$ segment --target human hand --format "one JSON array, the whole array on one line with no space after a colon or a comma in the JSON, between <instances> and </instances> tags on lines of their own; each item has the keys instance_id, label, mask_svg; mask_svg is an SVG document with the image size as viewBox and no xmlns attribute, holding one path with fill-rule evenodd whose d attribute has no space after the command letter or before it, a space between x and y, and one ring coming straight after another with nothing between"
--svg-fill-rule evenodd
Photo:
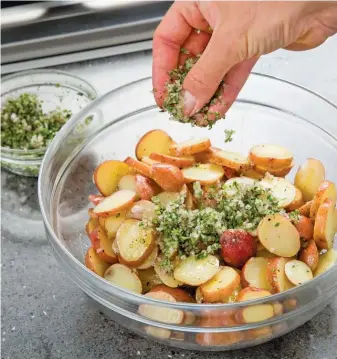
<instances>
[{"instance_id":1,"label":"human hand","mask_svg":"<svg viewBox=\"0 0 337 359\"><path fill-rule=\"evenodd\" d=\"M176 1L169 10L155 32L153 42L153 86L156 90L155 97L158 106L162 107L165 97L165 87L169 79L169 71L184 63L188 57L193 57L202 53L200 58L187 75L183 83L183 91L184 115L190 117L194 115L198 119L198 112L211 98L217 90L222 80L224 81L219 98L216 104L210 105L208 110L210 120L214 120L214 114L218 112L222 115L227 111L235 100L259 57L280 48L285 48L291 50L305 50L313 48L321 44L329 37L337 32L337 2L284 2L252 1L242 2L192 1L184 2ZM187 49L188 54L180 52L181 48Z\"/></svg>"}]
</instances>

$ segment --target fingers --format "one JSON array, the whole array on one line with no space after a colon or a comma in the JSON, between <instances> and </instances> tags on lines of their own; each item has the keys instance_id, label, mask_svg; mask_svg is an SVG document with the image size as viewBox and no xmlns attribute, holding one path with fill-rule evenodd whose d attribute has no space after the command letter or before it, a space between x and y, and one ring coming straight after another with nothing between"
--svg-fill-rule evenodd
<instances>
[{"instance_id":1,"label":"fingers","mask_svg":"<svg viewBox=\"0 0 337 359\"><path fill-rule=\"evenodd\" d=\"M186 77L183 85L184 93L184 114L189 117L192 116L199 110L209 101L216 91L220 83L228 71L236 64L245 58L245 48L246 44L235 36L230 36L230 34L222 33L221 29L215 30L202 56L190 71Z\"/></svg>"},{"instance_id":2,"label":"fingers","mask_svg":"<svg viewBox=\"0 0 337 359\"><path fill-rule=\"evenodd\" d=\"M181 46L185 49L188 50L188 54L183 54L185 53L180 54L179 63L179 65L183 65L188 58L197 56L198 55L202 53L206 47L210 39L210 35L207 33L200 31L200 33L195 32L197 31L192 31L190 35L183 45Z\"/></svg>"}]
</instances>

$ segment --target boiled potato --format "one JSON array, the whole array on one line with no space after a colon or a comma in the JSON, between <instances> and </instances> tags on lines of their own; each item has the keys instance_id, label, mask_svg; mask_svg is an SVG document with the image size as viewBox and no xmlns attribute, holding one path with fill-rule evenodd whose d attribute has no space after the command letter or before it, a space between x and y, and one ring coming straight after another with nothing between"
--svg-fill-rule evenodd
<instances>
[{"instance_id":1,"label":"boiled potato","mask_svg":"<svg viewBox=\"0 0 337 359\"><path fill-rule=\"evenodd\" d=\"M104 218L104 226L108 236L111 239L116 237L117 231L120 226L124 221L126 218L126 210L124 210L114 215L112 215L106 218Z\"/></svg>"},{"instance_id":2,"label":"boiled potato","mask_svg":"<svg viewBox=\"0 0 337 359\"><path fill-rule=\"evenodd\" d=\"M333 249L329 249L326 253L322 254L319 258L319 263L317 268L314 274L315 277L323 273L327 270L331 268L333 266L337 264L337 250L332 248Z\"/></svg>"},{"instance_id":3,"label":"boiled potato","mask_svg":"<svg viewBox=\"0 0 337 359\"><path fill-rule=\"evenodd\" d=\"M318 248L328 249L332 248L335 234L336 222L336 218L334 215L334 207L335 205L332 200L326 199L319 207L316 216L314 227L314 239Z\"/></svg>"},{"instance_id":4,"label":"boiled potato","mask_svg":"<svg viewBox=\"0 0 337 359\"><path fill-rule=\"evenodd\" d=\"M181 143L171 145L170 150L170 154L178 157L195 154L201 152L202 152L210 148L211 144L209 138L203 138L199 139L193 139L185 141Z\"/></svg>"},{"instance_id":5,"label":"boiled potato","mask_svg":"<svg viewBox=\"0 0 337 359\"><path fill-rule=\"evenodd\" d=\"M265 289L270 290L270 285L267 278L267 273L268 259L261 257L251 257L246 263L242 269L241 278L243 287L248 287L248 286L252 287Z\"/></svg>"},{"instance_id":6,"label":"boiled potato","mask_svg":"<svg viewBox=\"0 0 337 359\"><path fill-rule=\"evenodd\" d=\"M314 271L317 269L319 262L319 254L315 241L311 239L305 245L305 247L300 250L298 259L303 262L310 267L311 270Z\"/></svg>"},{"instance_id":7,"label":"boiled potato","mask_svg":"<svg viewBox=\"0 0 337 359\"><path fill-rule=\"evenodd\" d=\"M290 166L293 160L293 155L291 151L284 147L276 145L268 144L264 144L260 145L256 145L251 148L249 156L251 161L257 166L261 166L271 170L279 170Z\"/></svg>"},{"instance_id":8,"label":"boiled potato","mask_svg":"<svg viewBox=\"0 0 337 359\"><path fill-rule=\"evenodd\" d=\"M134 201L136 197L136 193L132 191L128 190L120 190L107 197L94 208L93 212L99 216L106 217L116 214L127 208L131 206Z\"/></svg>"},{"instance_id":9,"label":"boiled potato","mask_svg":"<svg viewBox=\"0 0 337 359\"><path fill-rule=\"evenodd\" d=\"M203 185L211 184L215 183L221 179L224 175L224 171L222 167L218 165L207 163L209 164L199 164L196 166L189 167L182 169L182 173L185 181L187 183L199 181Z\"/></svg>"},{"instance_id":10,"label":"boiled potato","mask_svg":"<svg viewBox=\"0 0 337 359\"><path fill-rule=\"evenodd\" d=\"M95 248L90 247L87 252L85 258L85 264L87 268L91 270L98 275L102 277L107 269L109 268L110 264L101 259L96 253L97 252L93 249Z\"/></svg>"},{"instance_id":11,"label":"boiled potato","mask_svg":"<svg viewBox=\"0 0 337 359\"><path fill-rule=\"evenodd\" d=\"M131 291L140 294L142 293L142 286L141 282L136 273L126 266L120 263L116 263L111 266L105 271L104 275L104 279L120 287Z\"/></svg>"},{"instance_id":12,"label":"boiled potato","mask_svg":"<svg viewBox=\"0 0 337 359\"><path fill-rule=\"evenodd\" d=\"M153 153L149 154L151 159L159 162L164 163L170 164L178 167L181 168L192 166L195 162L194 156L176 157L162 154L153 152Z\"/></svg>"},{"instance_id":13,"label":"boiled potato","mask_svg":"<svg viewBox=\"0 0 337 359\"><path fill-rule=\"evenodd\" d=\"M281 257L276 257L269 260L267 268L267 278L270 286L273 293L277 293L285 291L295 286L290 282L285 273L285 266L289 259Z\"/></svg>"},{"instance_id":14,"label":"boiled potato","mask_svg":"<svg viewBox=\"0 0 337 359\"><path fill-rule=\"evenodd\" d=\"M316 193L313 199L313 201L310 210L310 219L315 220L317 213L318 210L321 204L327 199L331 200L332 202L333 207L335 207L337 198L337 193L335 185L331 182L326 180L320 184Z\"/></svg>"},{"instance_id":15,"label":"boiled potato","mask_svg":"<svg viewBox=\"0 0 337 359\"><path fill-rule=\"evenodd\" d=\"M177 192L180 191L184 183L184 177L182 171L178 167L168 164L162 163L158 163L151 166L151 176L159 185L165 191Z\"/></svg>"},{"instance_id":16,"label":"boiled potato","mask_svg":"<svg viewBox=\"0 0 337 359\"><path fill-rule=\"evenodd\" d=\"M134 171L147 177L151 177L151 166L143 162L137 160L130 157L127 157L124 162L130 166Z\"/></svg>"},{"instance_id":17,"label":"boiled potato","mask_svg":"<svg viewBox=\"0 0 337 359\"><path fill-rule=\"evenodd\" d=\"M211 148L212 155L211 156L209 160L212 163L217 164L215 165L225 166L229 168L233 169L237 171L241 171L250 168L251 166L249 159L245 156L239 153L227 151Z\"/></svg>"}]
</instances>

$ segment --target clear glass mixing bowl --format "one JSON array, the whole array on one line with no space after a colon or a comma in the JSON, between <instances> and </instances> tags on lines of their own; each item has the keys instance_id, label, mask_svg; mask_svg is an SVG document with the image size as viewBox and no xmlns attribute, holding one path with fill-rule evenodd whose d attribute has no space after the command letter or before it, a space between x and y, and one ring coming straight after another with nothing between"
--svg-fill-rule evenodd
<instances>
[{"instance_id":1,"label":"clear glass mixing bowl","mask_svg":"<svg viewBox=\"0 0 337 359\"><path fill-rule=\"evenodd\" d=\"M60 264L79 287L91 297L104 313L132 331L166 344L187 349L208 350L227 350L255 345L284 334L303 324L323 309L337 292L337 265L309 282L283 293L248 302L219 305L213 305L159 302L114 286L84 267L84 258L89 242L84 230L89 204L86 196L97 191L92 181L92 174L97 165L107 159L124 159L133 153L138 139L149 130L157 128L165 130L177 141L200 136L210 136L213 146L226 148L245 153L255 144L268 142L286 146L293 151L297 165L309 157L317 158L325 164L327 178L337 183L337 107L322 97L299 86L271 77L258 74L252 74L236 102L230 110L225 120L218 122L212 130L193 127L168 120L168 113L160 112L155 105L151 89L151 79L147 78L117 89L97 99L70 120L57 135L49 147L43 161L39 178L39 199L47 234ZM277 306L281 302L285 310L267 321L230 326L223 322L215 327L211 318L217 318L248 306L272 304ZM183 310L186 315L195 319L188 324L175 325L151 320L138 314L139 304L143 304ZM78 137L76 126L89 116L94 119L85 136ZM224 128L236 129L233 143L224 144ZM296 166L289 176L292 180Z\"/></svg>"}]
</instances>

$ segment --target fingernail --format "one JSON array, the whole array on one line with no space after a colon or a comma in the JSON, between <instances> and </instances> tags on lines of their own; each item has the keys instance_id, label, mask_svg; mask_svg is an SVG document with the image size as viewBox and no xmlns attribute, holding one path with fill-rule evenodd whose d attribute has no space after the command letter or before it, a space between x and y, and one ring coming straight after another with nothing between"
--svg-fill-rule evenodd
<instances>
[{"instance_id":1,"label":"fingernail","mask_svg":"<svg viewBox=\"0 0 337 359\"><path fill-rule=\"evenodd\" d=\"M188 117L192 116L195 112L196 100L195 98L189 91L185 90L183 95L184 107L184 115Z\"/></svg>"}]
</instances>

